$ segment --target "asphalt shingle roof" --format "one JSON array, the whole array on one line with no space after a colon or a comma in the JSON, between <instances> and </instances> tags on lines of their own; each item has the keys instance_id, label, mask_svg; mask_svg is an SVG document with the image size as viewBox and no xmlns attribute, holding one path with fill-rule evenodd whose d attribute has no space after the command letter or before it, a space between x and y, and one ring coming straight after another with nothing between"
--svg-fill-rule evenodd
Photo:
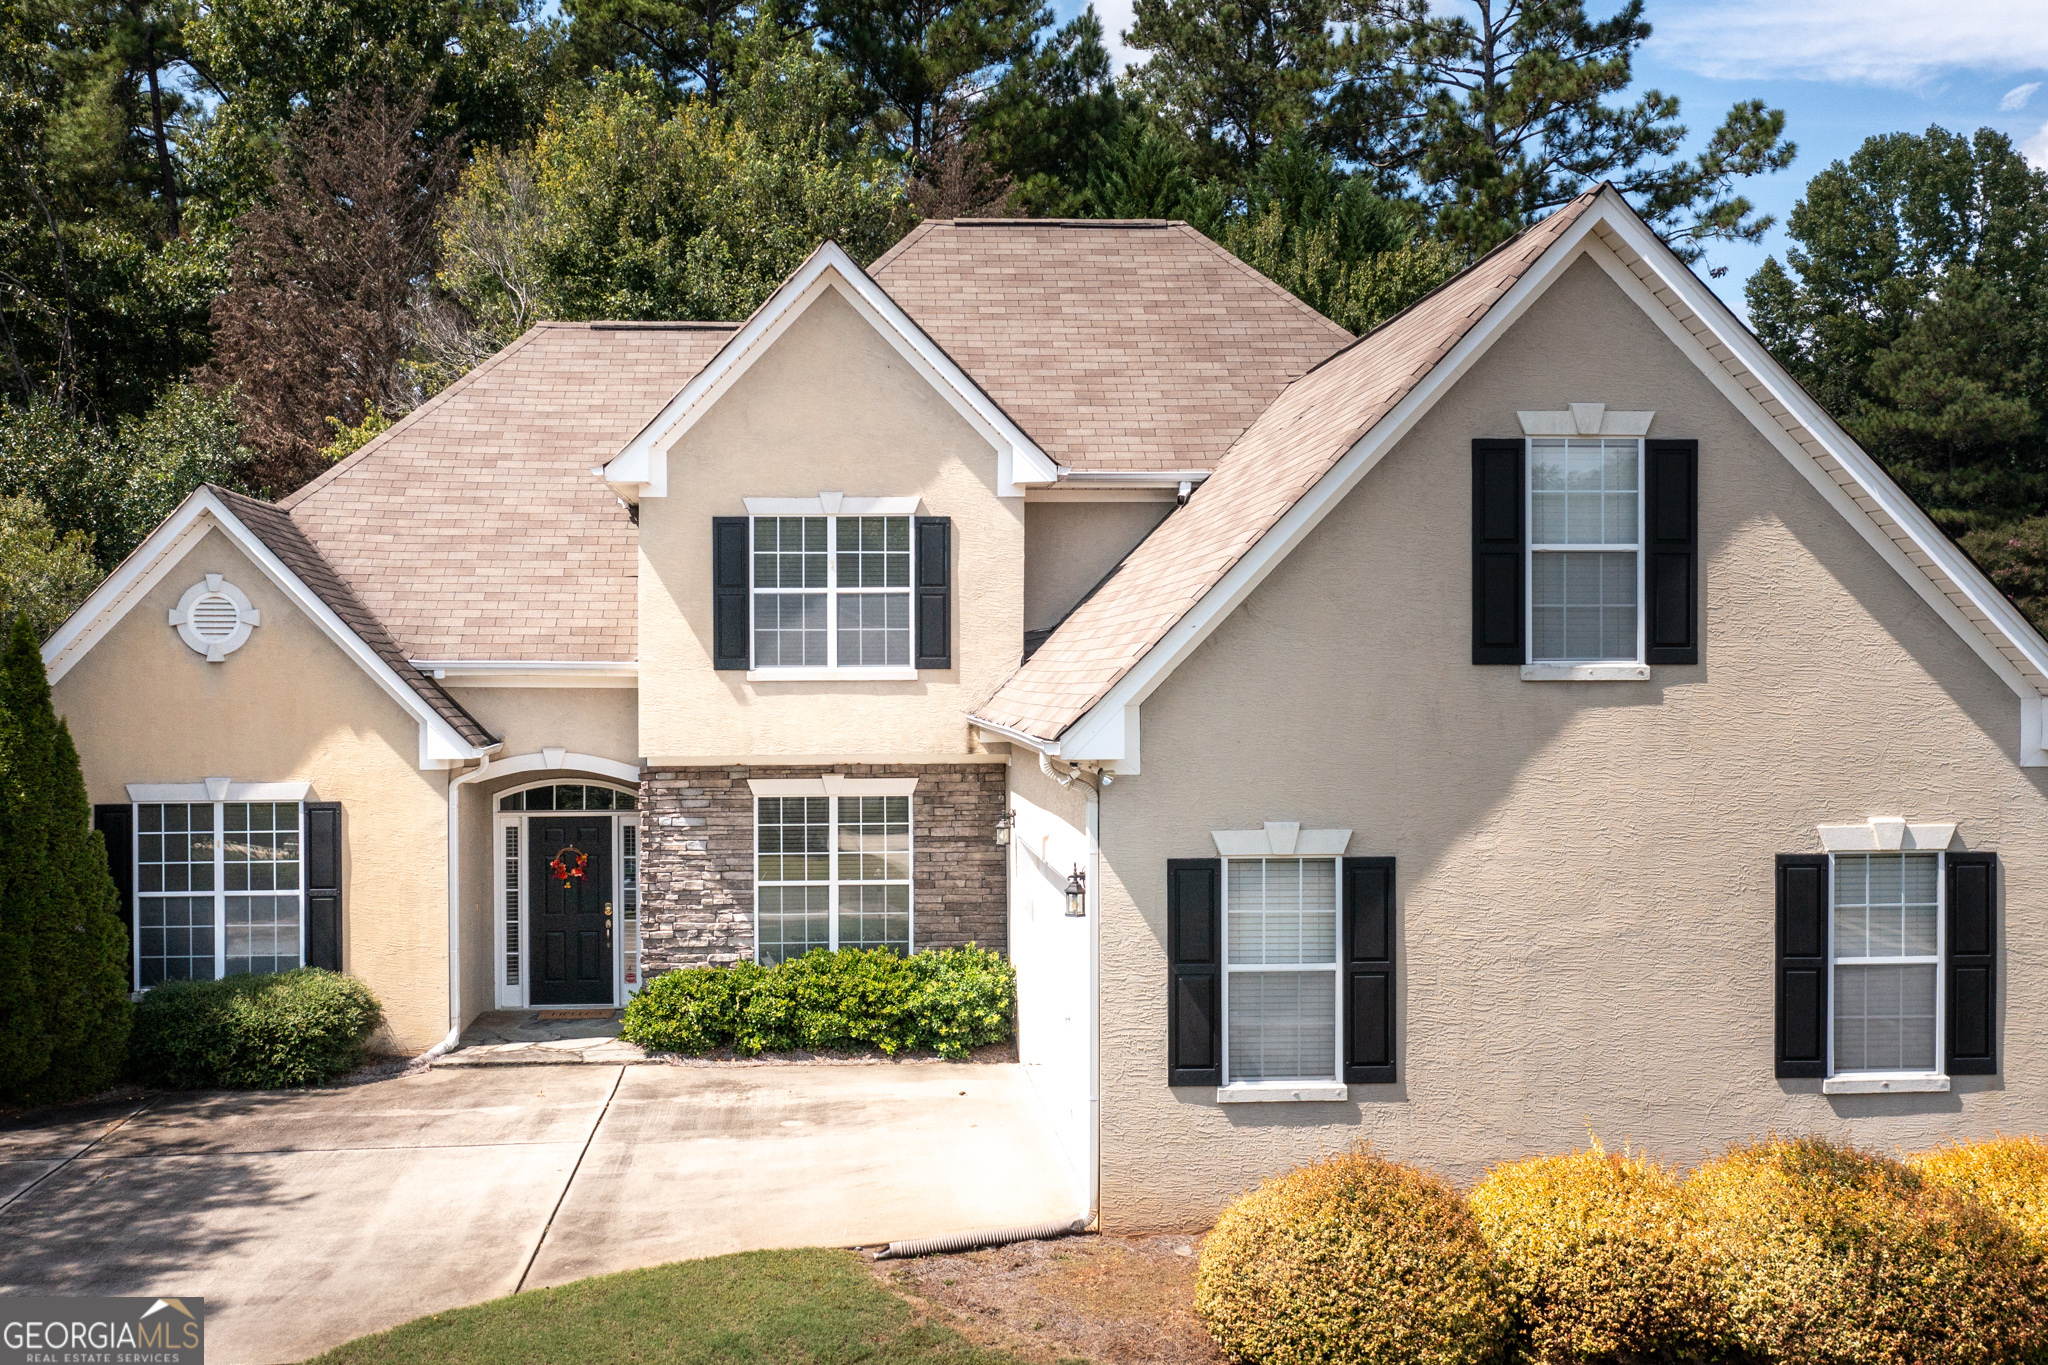
<instances>
[{"instance_id":1,"label":"asphalt shingle roof","mask_svg":"<svg viewBox=\"0 0 2048 1365\"><path fill-rule=\"evenodd\" d=\"M1241 435L1186 505L1172 512L975 713L974 718L1043 740L1054 740L1107 694L1354 445L1437 365L1595 199L1595 189L1536 224L1421 301L1288 387Z\"/></svg>"},{"instance_id":2,"label":"asphalt shingle roof","mask_svg":"<svg viewBox=\"0 0 2048 1365\"><path fill-rule=\"evenodd\" d=\"M1353 340L1350 334L1182 222L1063 220L933 220L921 225L869 269L872 277L1050 456L1067 468L1087 471L1208 470L1288 384Z\"/></svg>"}]
</instances>

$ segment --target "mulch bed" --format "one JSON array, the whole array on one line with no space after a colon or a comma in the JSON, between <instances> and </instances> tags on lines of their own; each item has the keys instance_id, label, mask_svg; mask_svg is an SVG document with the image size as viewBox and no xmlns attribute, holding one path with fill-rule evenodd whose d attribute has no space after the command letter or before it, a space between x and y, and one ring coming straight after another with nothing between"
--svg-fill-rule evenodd
<instances>
[{"instance_id":1,"label":"mulch bed","mask_svg":"<svg viewBox=\"0 0 2048 1365\"><path fill-rule=\"evenodd\" d=\"M1225 1365L1226 1360L1194 1315L1191 1306L1199 1238L1183 1235L1116 1236L1086 1235L913 1260L872 1262L873 1274L912 1302L937 1311L952 1327L982 1344L1040 1362L1087 1360L1112 1365Z\"/></svg>"}]
</instances>

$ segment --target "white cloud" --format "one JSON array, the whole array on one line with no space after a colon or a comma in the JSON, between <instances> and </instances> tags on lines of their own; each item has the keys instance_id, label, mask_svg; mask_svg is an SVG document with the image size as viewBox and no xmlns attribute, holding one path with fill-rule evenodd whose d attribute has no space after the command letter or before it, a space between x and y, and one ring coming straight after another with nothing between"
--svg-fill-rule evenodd
<instances>
[{"instance_id":1,"label":"white cloud","mask_svg":"<svg viewBox=\"0 0 2048 1365\"><path fill-rule=\"evenodd\" d=\"M1938 5L1922 0L1806 0L1791 6L1780 0L1723 0L1715 3L1696 3L1651 14L1655 30L1649 44L1667 61L1709 77L1774 77L1861 81L1910 88L1956 68L2017 72L2048 68L2048 25L2042 22L2041 0L1952 0Z\"/></svg>"},{"instance_id":2,"label":"white cloud","mask_svg":"<svg viewBox=\"0 0 2048 1365\"><path fill-rule=\"evenodd\" d=\"M1142 58L1142 54L1124 45L1121 35L1135 23L1134 0L1094 0L1094 6L1103 26L1104 44L1111 56L1113 69L1118 72Z\"/></svg>"},{"instance_id":3,"label":"white cloud","mask_svg":"<svg viewBox=\"0 0 2048 1365\"><path fill-rule=\"evenodd\" d=\"M2021 150L2035 168L2048 171L2048 124L2044 124L2036 134L2022 144Z\"/></svg>"},{"instance_id":4,"label":"white cloud","mask_svg":"<svg viewBox=\"0 0 2048 1365\"><path fill-rule=\"evenodd\" d=\"M2001 111L2012 112L2022 109L2041 87L2042 83L2037 81L2020 85L2009 91L2001 98L1998 106Z\"/></svg>"}]
</instances>

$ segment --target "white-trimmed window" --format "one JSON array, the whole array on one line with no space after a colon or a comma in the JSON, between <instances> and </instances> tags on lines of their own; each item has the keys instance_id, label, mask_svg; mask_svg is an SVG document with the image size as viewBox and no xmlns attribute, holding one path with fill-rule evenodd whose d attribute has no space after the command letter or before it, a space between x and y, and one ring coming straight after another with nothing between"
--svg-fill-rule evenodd
<instances>
[{"instance_id":1,"label":"white-trimmed window","mask_svg":"<svg viewBox=\"0 0 2048 1365\"><path fill-rule=\"evenodd\" d=\"M1529 662L1542 665L1639 662L1643 657L1642 439L1630 437L1532 437L1527 440Z\"/></svg>"},{"instance_id":2,"label":"white-trimmed window","mask_svg":"<svg viewBox=\"0 0 2048 1365\"><path fill-rule=\"evenodd\" d=\"M903 670L913 666L912 601L912 517L908 515L760 515L751 517L752 563L751 643L753 669Z\"/></svg>"},{"instance_id":3,"label":"white-trimmed window","mask_svg":"<svg viewBox=\"0 0 2048 1365\"><path fill-rule=\"evenodd\" d=\"M135 951L136 981L144 989L166 980L213 979L226 975L288 971L302 965L304 933L301 802L140 802L135 804L137 928Z\"/></svg>"},{"instance_id":4,"label":"white-trimmed window","mask_svg":"<svg viewBox=\"0 0 2048 1365\"><path fill-rule=\"evenodd\" d=\"M1224 860L1224 1084L1231 1085L1262 1082L1335 1081L1338 1077L1339 1012L1338 933L1339 859L1324 857L1232 857Z\"/></svg>"},{"instance_id":5,"label":"white-trimmed window","mask_svg":"<svg viewBox=\"0 0 2048 1365\"><path fill-rule=\"evenodd\" d=\"M770 965L818 949L887 947L907 956L912 947L912 862L911 795L791 795L756 797L756 959Z\"/></svg>"},{"instance_id":6,"label":"white-trimmed window","mask_svg":"<svg viewBox=\"0 0 2048 1365\"><path fill-rule=\"evenodd\" d=\"M1832 855L1830 1076L1928 1077L1943 1074L1944 952L1943 854L1936 852L1839 852Z\"/></svg>"}]
</instances>

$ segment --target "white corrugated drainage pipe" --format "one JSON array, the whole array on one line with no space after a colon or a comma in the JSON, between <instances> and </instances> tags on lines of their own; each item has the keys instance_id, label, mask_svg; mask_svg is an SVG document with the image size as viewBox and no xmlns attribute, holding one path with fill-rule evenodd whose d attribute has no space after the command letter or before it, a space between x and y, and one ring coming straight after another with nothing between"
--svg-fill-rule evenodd
<instances>
[{"instance_id":1,"label":"white corrugated drainage pipe","mask_svg":"<svg viewBox=\"0 0 2048 1365\"><path fill-rule=\"evenodd\" d=\"M1086 1220L1076 1218L1068 1221L956 1233L931 1238L892 1242L875 1255L877 1260L909 1258L1003 1245L1032 1240L1048 1240L1080 1233L1087 1227Z\"/></svg>"}]
</instances>

